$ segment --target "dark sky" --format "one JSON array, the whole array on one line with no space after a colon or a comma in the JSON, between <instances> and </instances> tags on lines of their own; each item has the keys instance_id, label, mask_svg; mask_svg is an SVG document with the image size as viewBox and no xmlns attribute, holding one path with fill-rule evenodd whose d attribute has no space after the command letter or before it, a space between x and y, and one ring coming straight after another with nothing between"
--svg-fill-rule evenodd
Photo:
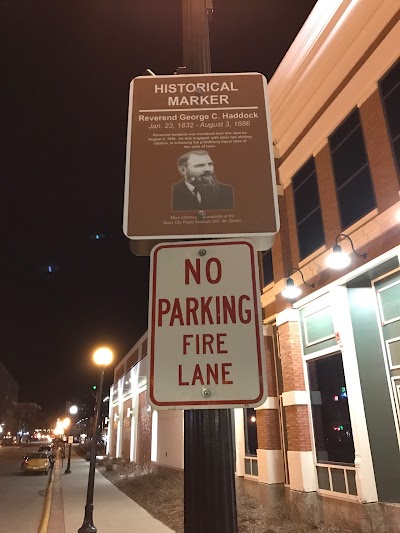
<instances>
[{"instance_id":1,"label":"dark sky","mask_svg":"<svg viewBox=\"0 0 400 533\"><path fill-rule=\"evenodd\" d=\"M1 238L0 280L0 359L20 384L20 401L34 401L53 411L61 408L69 398L77 401L98 378L89 359L93 348L102 343L112 346L118 361L147 329L148 259L133 256L121 230L129 82L149 68L159 74L172 74L182 62L181 21L181 0L0 0L1 96L0 100ZM317 0L214 0L214 17L210 28L213 72L259 71L270 78Z\"/></svg>"}]
</instances>

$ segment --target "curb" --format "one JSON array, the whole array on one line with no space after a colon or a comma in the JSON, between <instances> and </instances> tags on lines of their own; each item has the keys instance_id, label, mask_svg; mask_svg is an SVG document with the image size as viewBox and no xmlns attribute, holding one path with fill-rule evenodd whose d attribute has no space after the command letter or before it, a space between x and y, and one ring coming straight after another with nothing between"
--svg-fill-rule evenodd
<instances>
[{"instance_id":1,"label":"curb","mask_svg":"<svg viewBox=\"0 0 400 533\"><path fill-rule=\"evenodd\" d=\"M50 479L47 488L45 501L42 515L38 530L38 533L47 533L48 526L50 517L51 506L53 486L55 470L55 466L54 464L52 471Z\"/></svg>"}]
</instances>

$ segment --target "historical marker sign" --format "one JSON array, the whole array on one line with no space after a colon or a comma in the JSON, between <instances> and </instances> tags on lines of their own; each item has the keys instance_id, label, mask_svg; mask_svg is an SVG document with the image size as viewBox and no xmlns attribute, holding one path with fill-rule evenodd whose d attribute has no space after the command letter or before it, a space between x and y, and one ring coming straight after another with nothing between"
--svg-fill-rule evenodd
<instances>
[{"instance_id":1,"label":"historical marker sign","mask_svg":"<svg viewBox=\"0 0 400 533\"><path fill-rule=\"evenodd\" d=\"M128 130L124 217L124 232L131 240L169 240L210 237L266 237L277 233L279 226L274 166L265 77L256 73L216 74L138 77L131 82Z\"/></svg>"},{"instance_id":2,"label":"historical marker sign","mask_svg":"<svg viewBox=\"0 0 400 533\"><path fill-rule=\"evenodd\" d=\"M254 248L249 241L212 241L173 243L159 245L152 251L149 320L149 343L150 367L149 400L155 409L188 408L218 408L256 406L263 404L267 394L257 261Z\"/></svg>"}]
</instances>

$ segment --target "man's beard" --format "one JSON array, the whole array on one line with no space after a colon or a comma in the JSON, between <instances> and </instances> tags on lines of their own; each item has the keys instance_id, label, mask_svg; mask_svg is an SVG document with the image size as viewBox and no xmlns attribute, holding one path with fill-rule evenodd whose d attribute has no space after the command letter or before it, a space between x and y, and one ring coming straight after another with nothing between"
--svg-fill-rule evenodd
<instances>
[{"instance_id":1,"label":"man's beard","mask_svg":"<svg viewBox=\"0 0 400 533\"><path fill-rule=\"evenodd\" d=\"M187 182L195 187L200 191L217 191L220 185L214 173L207 171L199 176L195 176L189 172L186 177Z\"/></svg>"}]
</instances>

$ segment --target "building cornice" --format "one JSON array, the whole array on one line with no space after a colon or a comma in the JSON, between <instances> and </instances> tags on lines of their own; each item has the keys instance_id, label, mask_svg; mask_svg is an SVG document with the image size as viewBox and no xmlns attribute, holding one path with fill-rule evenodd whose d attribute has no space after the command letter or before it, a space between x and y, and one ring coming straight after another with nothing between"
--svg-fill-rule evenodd
<instances>
[{"instance_id":1,"label":"building cornice","mask_svg":"<svg viewBox=\"0 0 400 533\"><path fill-rule=\"evenodd\" d=\"M384 32L388 25L393 24L399 15L398 0L319 0L269 83L269 92L273 137L276 155L280 158L286 157L289 150L318 113L334 95L337 88L362 61L365 54ZM388 68L398 52L399 44L385 60L382 69ZM384 70L375 69L371 74L371 86L377 81ZM365 91L365 85L359 89Z\"/></svg>"}]
</instances>

